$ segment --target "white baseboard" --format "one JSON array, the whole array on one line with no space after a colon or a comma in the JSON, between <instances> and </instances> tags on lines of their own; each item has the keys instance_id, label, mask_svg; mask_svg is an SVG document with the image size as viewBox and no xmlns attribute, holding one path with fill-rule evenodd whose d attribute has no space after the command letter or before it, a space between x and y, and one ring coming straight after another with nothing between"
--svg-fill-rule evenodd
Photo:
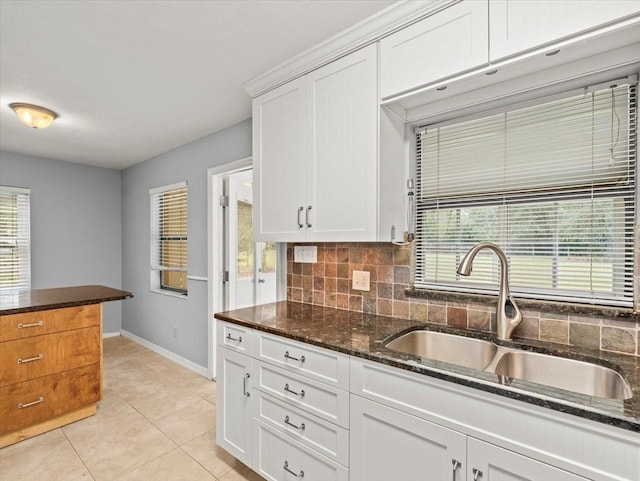
<instances>
[{"instance_id":1,"label":"white baseboard","mask_svg":"<svg viewBox=\"0 0 640 481\"><path fill-rule=\"evenodd\" d=\"M121 335L121 333L119 332L103 332L103 339L106 338L116 337Z\"/></svg>"},{"instance_id":2,"label":"white baseboard","mask_svg":"<svg viewBox=\"0 0 640 481\"><path fill-rule=\"evenodd\" d=\"M207 368L197 364L170 351L133 334L125 330L121 330L121 335L172 361L192 371L205 377L208 377Z\"/></svg>"}]
</instances>

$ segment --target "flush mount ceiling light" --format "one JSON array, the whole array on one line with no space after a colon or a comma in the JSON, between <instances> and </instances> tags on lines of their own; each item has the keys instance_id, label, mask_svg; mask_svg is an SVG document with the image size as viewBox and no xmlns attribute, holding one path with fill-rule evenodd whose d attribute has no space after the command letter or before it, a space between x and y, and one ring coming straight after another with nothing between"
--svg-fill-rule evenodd
<instances>
[{"instance_id":1,"label":"flush mount ceiling light","mask_svg":"<svg viewBox=\"0 0 640 481\"><path fill-rule=\"evenodd\" d=\"M9 105L14 111L18 117L26 126L38 129L46 128L49 127L58 116L55 112L40 106L23 103L13 103Z\"/></svg>"}]
</instances>

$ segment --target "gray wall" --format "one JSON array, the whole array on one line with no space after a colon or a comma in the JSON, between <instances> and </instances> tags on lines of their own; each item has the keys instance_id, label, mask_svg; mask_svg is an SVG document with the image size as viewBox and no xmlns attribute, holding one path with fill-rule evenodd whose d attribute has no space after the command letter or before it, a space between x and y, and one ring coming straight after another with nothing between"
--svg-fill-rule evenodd
<instances>
[{"instance_id":1,"label":"gray wall","mask_svg":"<svg viewBox=\"0 0 640 481\"><path fill-rule=\"evenodd\" d=\"M0 153L0 184L31 188L31 268L33 289L96 284L117 288L121 287L121 171L76 164L4 151ZM119 332L121 327L122 303L127 301L104 303L104 332Z\"/></svg>"},{"instance_id":2,"label":"gray wall","mask_svg":"<svg viewBox=\"0 0 640 481\"><path fill-rule=\"evenodd\" d=\"M131 333L204 367L207 367L207 318L208 314L207 283L202 281L189 280L187 300L150 292L150 236L149 189L187 180L188 190L188 275L207 277L207 169L251 156L251 118L230 127L133 166L122 171L122 288L133 292L135 297L123 303L123 317L122 328ZM174 326L177 330L177 337L173 335Z\"/></svg>"}]
</instances>

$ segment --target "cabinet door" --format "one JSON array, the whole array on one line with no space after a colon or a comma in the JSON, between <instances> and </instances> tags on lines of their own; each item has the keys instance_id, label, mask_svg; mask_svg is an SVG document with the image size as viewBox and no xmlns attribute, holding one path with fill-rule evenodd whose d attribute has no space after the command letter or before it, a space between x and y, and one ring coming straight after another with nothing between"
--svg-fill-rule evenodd
<instances>
[{"instance_id":1,"label":"cabinet door","mask_svg":"<svg viewBox=\"0 0 640 481\"><path fill-rule=\"evenodd\" d=\"M419 22L381 40L381 96L386 98L486 64L488 63L488 0L475 0L458 3Z\"/></svg>"},{"instance_id":2,"label":"cabinet door","mask_svg":"<svg viewBox=\"0 0 640 481\"><path fill-rule=\"evenodd\" d=\"M488 481L587 481L587 479L524 456L472 438L468 438L467 467L467 480Z\"/></svg>"},{"instance_id":3,"label":"cabinet door","mask_svg":"<svg viewBox=\"0 0 640 481\"><path fill-rule=\"evenodd\" d=\"M304 222L304 202L301 198L305 191L304 139L305 135L305 91L304 78L300 78L268 92L253 100L253 166L254 170L253 197L254 241L289 241L304 240L306 228L297 221Z\"/></svg>"},{"instance_id":4,"label":"cabinet door","mask_svg":"<svg viewBox=\"0 0 640 481\"><path fill-rule=\"evenodd\" d=\"M307 205L308 223L307 241L376 241L377 197L377 64L377 45L371 45L310 73L306 76L308 116L307 121L308 201Z\"/></svg>"},{"instance_id":5,"label":"cabinet door","mask_svg":"<svg viewBox=\"0 0 640 481\"><path fill-rule=\"evenodd\" d=\"M466 467L466 436L451 430L371 401L351 395L351 419L350 442L351 455L350 466L350 481L383 481L396 480L411 481L438 480L464 480Z\"/></svg>"},{"instance_id":6,"label":"cabinet door","mask_svg":"<svg viewBox=\"0 0 640 481\"><path fill-rule=\"evenodd\" d=\"M557 41L627 16L640 13L640 3L636 0L584 0L580 1L570 0L491 0L489 4L490 32L490 57L492 62L530 49Z\"/></svg>"},{"instance_id":7,"label":"cabinet door","mask_svg":"<svg viewBox=\"0 0 640 481\"><path fill-rule=\"evenodd\" d=\"M252 401L250 389L251 384L250 363L250 357L218 346L217 360L218 370L217 382L218 386L216 440L218 445L246 464L251 464L251 445Z\"/></svg>"}]
</instances>

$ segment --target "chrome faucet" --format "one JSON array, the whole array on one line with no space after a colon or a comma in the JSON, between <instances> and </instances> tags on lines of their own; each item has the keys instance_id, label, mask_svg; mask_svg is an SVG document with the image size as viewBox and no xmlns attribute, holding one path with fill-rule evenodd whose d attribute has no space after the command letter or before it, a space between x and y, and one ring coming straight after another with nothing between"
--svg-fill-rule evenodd
<instances>
[{"instance_id":1,"label":"chrome faucet","mask_svg":"<svg viewBox=\"0 0 640 481\"><path fill-rule=\"evenodd\" d=\"M480 243L471 248L461 262L457 270L458 274L466 276L471 274L473 261L479 251L483 249L489 249L494 251L500 261L501 267L501 275L497 309L496 313L497 321L497 338L503 340L510 340L513 332L522 320L522 315L513 298L509 293L508 274L508 262L504 251L496 244L486 242ZM509 306L509 313L507 313L507 306Z\"/></svg>"}]
</instances>

